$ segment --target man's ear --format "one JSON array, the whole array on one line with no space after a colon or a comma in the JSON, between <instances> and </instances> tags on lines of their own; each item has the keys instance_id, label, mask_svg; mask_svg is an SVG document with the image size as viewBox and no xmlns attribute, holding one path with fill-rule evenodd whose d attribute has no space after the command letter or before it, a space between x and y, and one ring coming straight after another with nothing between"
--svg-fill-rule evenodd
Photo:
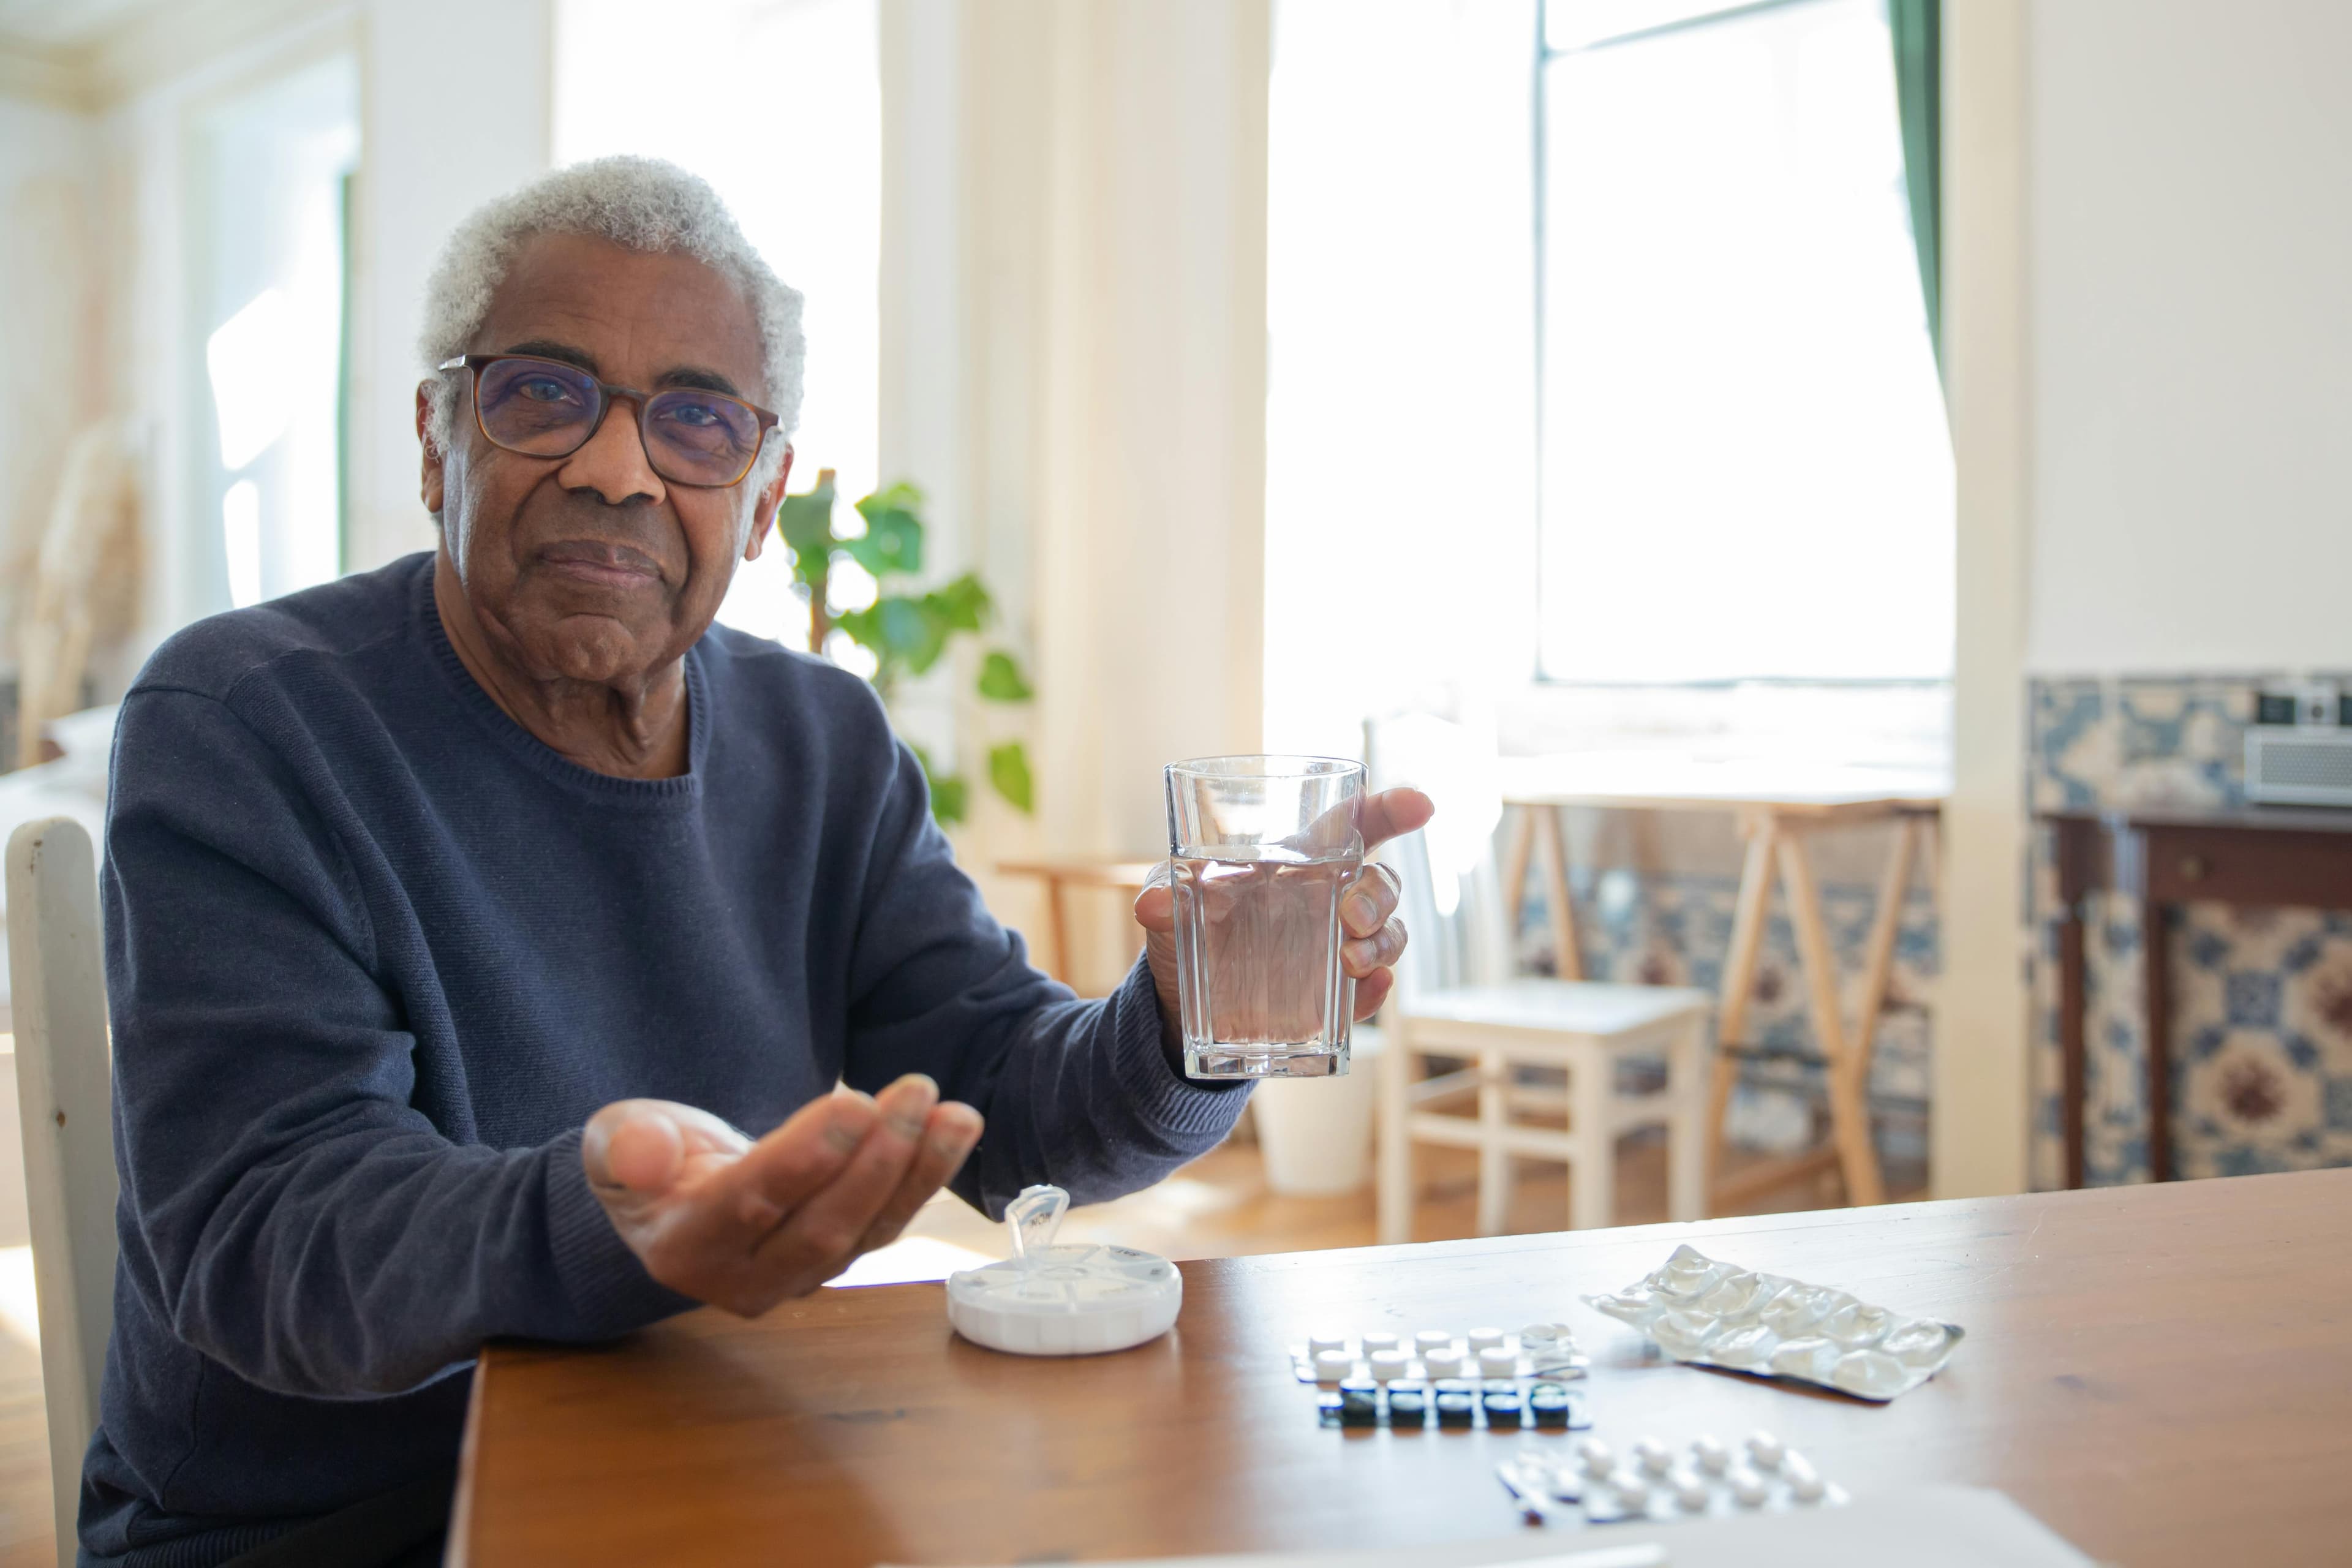
<instances>
[{"instance_id":1,"label":"man's ear","mask_svg":"<svg viewBox=\"0 0 2352 1568\"><path fill-rule=\"evenodd\" d=\"M785 493L794 455L793 448L788 445L784 449L782 460L776 477L757 495L751 530L744 552L744 561L756 560L761 553Z\"/></svg>"},{"instance_id":2,"label":"man's ear","mask_svg":"<svg viewBox=\"0 0 2352 1568\"><path fill-rule=\"evenodd\" d=\"M437 519L444 509L444 455L436 442L431 428L433 421L429 383L420 382L415 392L415 424L422 452L421 497L425 509Z\"/></svg>"}]
</instances>

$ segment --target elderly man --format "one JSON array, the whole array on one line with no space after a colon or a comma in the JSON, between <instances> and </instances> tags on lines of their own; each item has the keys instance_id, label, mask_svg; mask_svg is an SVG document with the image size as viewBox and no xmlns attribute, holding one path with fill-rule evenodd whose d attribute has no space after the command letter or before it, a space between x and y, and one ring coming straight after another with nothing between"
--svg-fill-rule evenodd
<instances>
[{"instance_id":1,"label":"elderly man","mask_svg":"<svg viewBox=\"0 0 2352 1568\"><path fill-rule=\"evenodd\" d=\"M1173 1040L1171 917L1164 889L1138 900L1149 952L1113 996L1084 1003L1035 972L983 907L929 818L924 778L866 686L827 664L711 624L738 562L758 557L785 484L802 372L797 300L751 250L708 186L665 164L616 159L565 170L477 214L454 237L431 285L417 422L436 552L189 628L158 651L123 704L104 883L123 1187L115 1325L82 1498L82 1561L146 1564L435 1562L474 1353L492 1335L593 1342L705 1301L747 1316L808 1291L893 1236L942 1184L993 1212L1027 1183L1051 1181L1090 1201L1146 1185L1223 1135L1244 1096L1182 1078ZM1360 1009L1377 1006L1403 942L1386 875L1366 875L1344 904ZM1367 839L1418 826L1429 804L1402 791L1367 803Z\"/></svg>"}]
</instances>

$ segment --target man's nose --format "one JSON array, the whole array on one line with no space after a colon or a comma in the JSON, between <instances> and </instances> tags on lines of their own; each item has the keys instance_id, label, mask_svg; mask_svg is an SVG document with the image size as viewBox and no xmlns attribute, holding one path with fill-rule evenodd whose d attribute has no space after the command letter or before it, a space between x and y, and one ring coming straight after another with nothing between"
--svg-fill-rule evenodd
<instances>
[{"instance_id":1,"label":"man's nose","mask_svg":"<svg viewBox=\"0 0 2352 1568\"><path fill-rule=\"evenodd\" d=\"M659 503L667 495L663 480L653 471L644 445L636 405L617 398L610 403L599 426L584 445L565 460L557 479L568 489L593 490L606 504L618 505L640 499Z\"/></svg>"}]
</instances>

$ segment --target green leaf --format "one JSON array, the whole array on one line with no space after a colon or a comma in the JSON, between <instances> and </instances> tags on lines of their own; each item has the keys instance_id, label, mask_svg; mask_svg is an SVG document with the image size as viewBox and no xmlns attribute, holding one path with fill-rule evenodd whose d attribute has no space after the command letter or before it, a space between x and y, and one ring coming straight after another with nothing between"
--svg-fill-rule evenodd
<instances>
[{"instance_id":1,"label":"green leaf","mask_svg":"<svg viewBox=\"0 0 2352 1568\"><path fill-rule=\"evenodd\" d=\"M958 630L977 631L992 606L991 597L975 574L968 573L926 595L948 627Z\"/></svg>"},{"instance_id":2,"label":"green leaf","mask_svg":"<svg viewBox=\"0 0 2352 1568\"><path fill-rule=\"evenodd\" d=\"M1000 650L988 653L985 657L976 689L983 698L1001 702L1023 702L1034 698L1034 690L1011 656Z\"/></svg>"},{"instance_id":3,"label":"green leaf","mask_svg":"<svg viewBox=\"0 0 2352 1568\"><path fill-rule=\"evenodd\" d=\"M832 552L837 543L833 531L832 516L835 497L833 469L821 470L814 489L805 493L785 496L777 512L778 532L793 554L794 577L804 585L822 580L829 571Z\"/></svg>"},{"instance_id":4,"label":"green leaf","mask_svg":"<svg viewBox=\"0 0 2352 1568\"><path fill-rule=\"evenodd\" d=\"M990 781L998 794L1024 814L1034 814L1033 780L1024 747L1020 742L1014 741L990 749L988 759Z\"/></svg>"},{"instance_id":5,"label":"green leaf","mask_svg":"<svg viewBox=\"0 0 2352 1568\"><path fill-rule=\"evenodd\" d=\"M890 574L919 573L923 559L924 526L916 510L922 502L922 493L913 485L900 483L859 500L855 506L866 523L866 532L859 538L843 542L843 549L877 579Z\"/></svg>"}]
</instances>

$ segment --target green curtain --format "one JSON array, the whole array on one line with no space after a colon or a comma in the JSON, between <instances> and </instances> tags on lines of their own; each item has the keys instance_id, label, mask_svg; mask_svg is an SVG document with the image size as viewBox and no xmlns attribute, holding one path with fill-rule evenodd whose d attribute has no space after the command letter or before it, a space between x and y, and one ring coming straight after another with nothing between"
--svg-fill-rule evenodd
<instances>
[{"instance_id":1,"label":"green curtain","mask_svg":"<svg viewBox=\"0 0 2352 1568\"><path fill-rule=\"evenodd\" d=\"M1887 0L1895 58L1898 107L1905 159L1906 190L1929 333L1940 368L1942 342L1940 309L1940 0Z\"/></svg>"}]
</instances>

